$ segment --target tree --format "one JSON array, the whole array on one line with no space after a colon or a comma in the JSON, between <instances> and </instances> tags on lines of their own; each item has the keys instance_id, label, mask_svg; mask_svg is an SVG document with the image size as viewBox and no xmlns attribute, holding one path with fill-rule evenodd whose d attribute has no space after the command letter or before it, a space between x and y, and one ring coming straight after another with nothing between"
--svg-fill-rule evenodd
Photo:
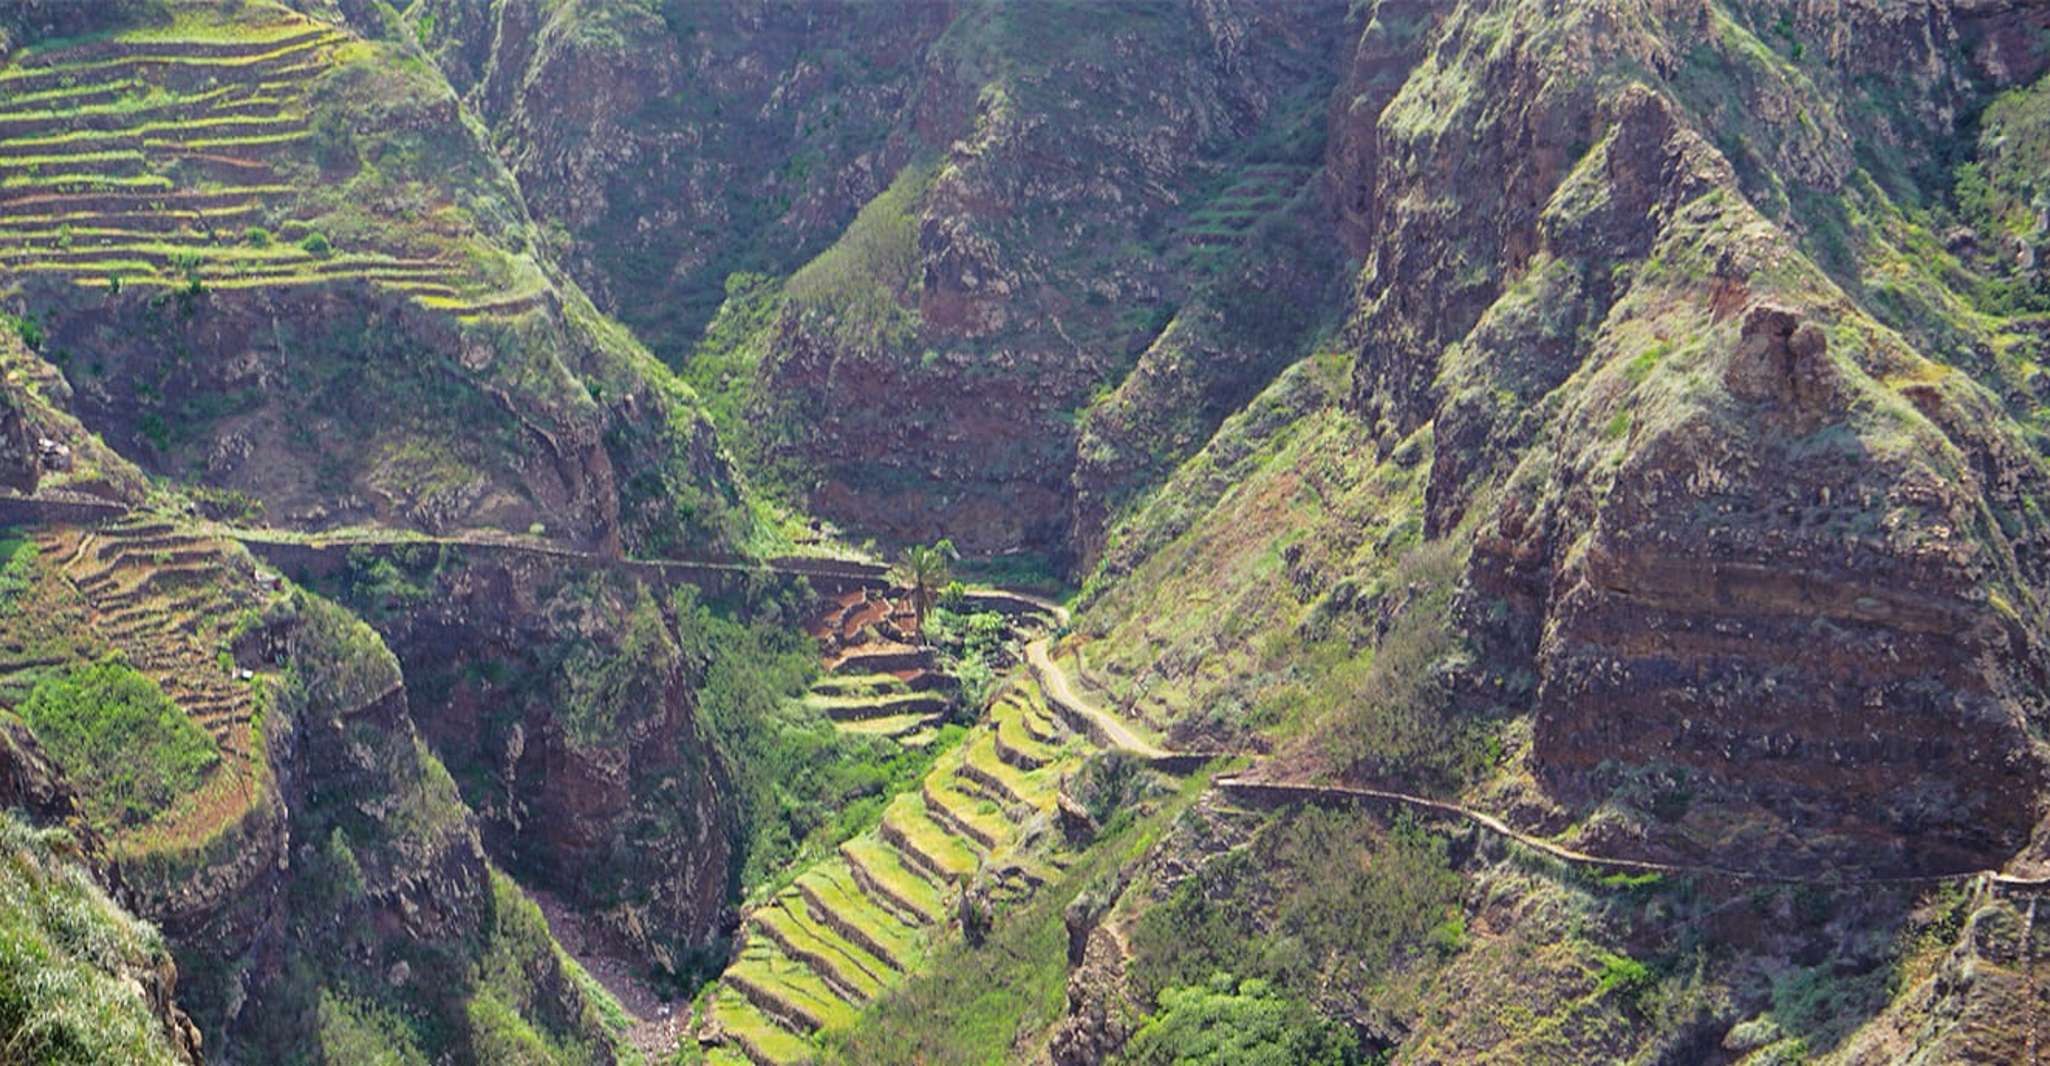
<instances>
[{"instance_id":1,"label":"tree","mask_svg":"<svg viewBox=\"0 0 2050 1066\"><path fill-rule=\"evenodd\" d=\"M893 584L910 589L917 633L922 637L926 615L938 598L941 590L952 580L951 564L960 557L950 539L943 538L931 546L913 545L904 549L890 574Z\"/></svg>"}]
</instances>

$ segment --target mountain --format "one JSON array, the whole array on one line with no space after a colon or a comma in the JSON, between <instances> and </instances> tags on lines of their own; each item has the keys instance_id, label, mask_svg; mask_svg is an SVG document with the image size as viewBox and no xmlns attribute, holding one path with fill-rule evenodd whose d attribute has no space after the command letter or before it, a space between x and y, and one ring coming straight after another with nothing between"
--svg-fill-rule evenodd
<instances>
[{"instance_id":1,"label":"mountain","mask_svg":"<svg viewBox=\"0 0 2050 1066\"><path fill-rule=\"evenodd\" d=\"M2025 0L889 0L131 0L0 4L0 785L13 947L0 946L0 1038L39 1061L865 1063L2029 1062L2046 1034L2035 907L2050 879L2050 384L2050 8Z\"/></svg>"}]
</instances>

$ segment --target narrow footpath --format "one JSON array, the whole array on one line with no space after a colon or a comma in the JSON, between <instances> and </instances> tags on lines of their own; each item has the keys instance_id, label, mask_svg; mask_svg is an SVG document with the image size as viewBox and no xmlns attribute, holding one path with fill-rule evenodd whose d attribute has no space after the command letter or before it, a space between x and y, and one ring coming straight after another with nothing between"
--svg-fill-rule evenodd
<instances>
[{"instance_id":1,"label":"narrow footpath","mask_svg":"<svg viewBox=\"0 0 2050 1066\"><path fill-rule=\"evenodd\" d=\"M1163 759L1173 754L1139 736L1115 717L1083 699L1076 692L1067 675L1048 655L1049 638L1041 638L1028 644L1025 651L1029 668L1051 701L1089 723L1087 732L1106 747L1128 751L1151 761Z\"/></svg>"},{"instance_id":2,"label":"narrow footpath","mask_svg":"<svg viewBox=\"0 0 2050 1066\"><path fill-rule=\"evenodd\" d=\"M1614 873L1637 873L1715 878L1753 882L1831 886L1940 884L1984 879L1988 885L2020 889L2050 888L2050 876L2026 877L1985 869L1932 874L1863 876L1803 876L1690 864L1598 856L1516 829L1497 816L1456 803L1390 790L1364 787L1258 780L1239 773L1216 776L1212 786L1235 799L1257 803L1340 802L1402 808L1463 819L1489 832L1566 864ZM1026 655L1033 674L1050 699L1074 715L1087 719L1109 747L1125 749L1157 763L1179 759L1206 760L1220 753L1188 753L1165 750L1137 736L1112 715L1080 697L1064 670L1048 655L1048 641L1043 638L1027 646Z\"/></svg>"}]
</instances>

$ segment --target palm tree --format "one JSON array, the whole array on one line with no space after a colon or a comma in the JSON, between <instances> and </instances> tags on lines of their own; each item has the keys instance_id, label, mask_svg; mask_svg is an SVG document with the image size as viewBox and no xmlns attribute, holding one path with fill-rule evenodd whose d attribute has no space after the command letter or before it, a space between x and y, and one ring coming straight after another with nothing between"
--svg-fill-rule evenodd
<instances>
[{"instance_id":1,"label":"palm tree","mask_svg":"<svg viewBox=\"0 0 2050 1066\"><path fill-rule=\"evenodd\" d=\"M951 564L960 557L950 539L943 538L931 546L913 545L904 548L890 574L892 583L910 589L917 636L913 639L922 640L923 626L927 612L936 601L941 591L952 579Z\"/></svg>"}]
</instances>

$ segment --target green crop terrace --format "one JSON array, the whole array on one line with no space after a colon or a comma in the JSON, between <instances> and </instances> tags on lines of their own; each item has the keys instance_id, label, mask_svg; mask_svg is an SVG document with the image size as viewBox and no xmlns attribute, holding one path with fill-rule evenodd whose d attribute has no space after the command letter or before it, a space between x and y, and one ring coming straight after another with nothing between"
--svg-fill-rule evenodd
<instances>
[{"instance_id":1,"label":"green crop terrace","mask_svg":"<svg viewBox=\"0 0 2050 1066\"><path fill-rule=\"evenodd\" d=\"M0 66L0 273L26 278L55 278L89 290L228 291L358 283L461 317L517 314L539 303L538 279L512 294L482 278L460 242L432 247L342 247L315 228L308 190L319 185L321 140L316 103L323 81L379 47L276 3L252 3L230 20L205 4L174 4L170 20L94 37L38 43Z\"/></svg>"},{"instance_id":2,"label":"green crop terrace","mask_svg":"<svg viewBox=\"0 0 2050 1066\"><path fill-rule=\"evenodd\" d=\"M964 742L939 757L920 789L897 796L877 829L850 840L749 913L742 953L705 996L722 1041L706 1048L708 1063L790 1064L814 1058L814 1034L852 1026L869 1004L919 970L946 931L951 910L964 891L984 892L997 905L1016 905L1057 874L1070 859L1044 831L1063 776L1071 772L1086 752L1085 740L1062 734L1025 688L1004 693Z\"/></svg>"}]
</instances>

